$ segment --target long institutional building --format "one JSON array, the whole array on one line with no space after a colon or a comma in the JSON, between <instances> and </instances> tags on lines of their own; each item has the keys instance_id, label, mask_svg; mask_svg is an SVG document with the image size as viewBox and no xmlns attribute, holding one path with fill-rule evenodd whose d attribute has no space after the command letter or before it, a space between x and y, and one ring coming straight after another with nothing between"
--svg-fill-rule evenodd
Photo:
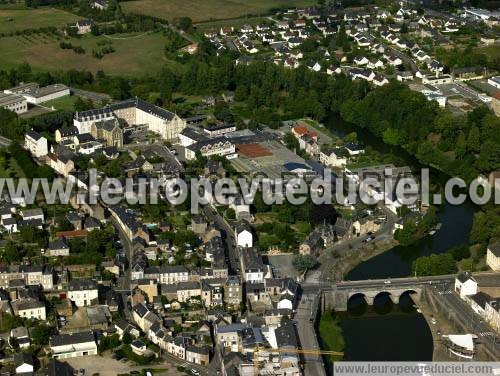
<instances>
[{"instance_id":1,"label":"long institutional building","mask_svg":"<svg viewBox=\"0 0 500 376\"><path fill-rule=\"evenodd\" d=\"M17 114L21 114L27 112L28 109L27 104L27 100L23 96L12 94L0 93L0 107L14 112Z\"/></svg>"},{"instance_id":2,"label":"long institutional building","mask_svg":"<svg viewBox=\"0 0 500 376\"><path fill-rule=\"evenodd\" d=\"M85 111L76 113L74 119L74 125L78 130L80 134L87 133L91 133L91 125L97 122L115 119L123 119L129 126L138 125L147 125L149 131L159 134L164 140L173 140L178 139L180 133L186 126L186 122L176 114L157 106L137 98L135 98L108 105L100 109Z\"/></svg>"}]
</instances>

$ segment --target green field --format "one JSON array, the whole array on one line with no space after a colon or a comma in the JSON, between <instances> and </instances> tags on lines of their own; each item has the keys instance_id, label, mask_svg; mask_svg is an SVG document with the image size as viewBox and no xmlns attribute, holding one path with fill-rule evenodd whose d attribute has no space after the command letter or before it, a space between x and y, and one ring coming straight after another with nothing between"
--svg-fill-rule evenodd
<instances>
[{"instance_id":1,"label":"green field","mask_svg":"<svg viewBox=\"0 0 500 376\"><path fill-rule=\"evenodd\" d=\"M22 9L3 7L5 8L0 8L0 33L7 33L15 31L21 31L27 29L33 29L52 26L56 27L60 27L70 23L76 22L80 17L75 15L58 9L45 7L37 9Z\"/></svg>"},{"instance_id":2,"label":"green field","mask_svg":"<svg viewBox=\"0 0 500 376\"><path fill-rule=\"evenodd\" d=\"M271 8L282 7L311 6L317 2L314 0L205 0L201 1L197 0L138 0L134 1L121 2L121 7L125 11L153 16L171 20L184 16L188 16L195 22L204 21L214 19L226 19L239 17L247 15L262 15L267 13Z\"/></svg>"},{"instance_id":3,"label":"green field","mask_svg":"<svg viewBox=\"0 0 500 376\"><path fill-rule=\"evenodd\" d=\"M86 70L93 72L100 70L110 74L130 76L156 73L165 62L177 67L177 63L167 60L164 54L164 47L167 42L162 33L156 33L150 34L138 33L136 34L123 34L111 37L117 39L110 39L105 36L96 37L90 34L82 37L69 39L57 38L52 35L41 34L0 38L0 66L4 68L10 68L27 61L35 70L67 70L71 69ZM115 52L105 55L101 60L92 56L92 50L101 48L96 44L103 40L111 41ZM62 40L70 43L74 46L82 46L85 50L85 54L78 54L70 49L61 49L59 45Z\"/></svg>"},{"instance_id":4,"label":"green field","mask_svg":"<svg viewBox=\"0 0 500 376\"><path fill-rule=\"evenodd\" d=\"M52 107L56 110L68 110L73 111L74 109L74 105L76 101L79 98L76 96L67 96L59 98L43 103L43 107L52 108Z\"/></svg>"}]
</instances>

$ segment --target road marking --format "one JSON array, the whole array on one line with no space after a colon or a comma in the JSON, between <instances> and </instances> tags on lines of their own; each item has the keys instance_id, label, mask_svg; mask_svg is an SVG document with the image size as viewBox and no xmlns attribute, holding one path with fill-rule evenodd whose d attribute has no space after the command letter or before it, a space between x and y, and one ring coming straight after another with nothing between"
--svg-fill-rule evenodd
<instances>
[{"instance_id":1,"label":"road marking","mask_svg":"<svg viewBox=\"0 0 500 376\"><path fill-rule=\"evenodd\" d=\"M489 331L485 332L480 332L479 335L483 337L493 336L494 334L493 332Z\"/></svg>"}]
</instances>

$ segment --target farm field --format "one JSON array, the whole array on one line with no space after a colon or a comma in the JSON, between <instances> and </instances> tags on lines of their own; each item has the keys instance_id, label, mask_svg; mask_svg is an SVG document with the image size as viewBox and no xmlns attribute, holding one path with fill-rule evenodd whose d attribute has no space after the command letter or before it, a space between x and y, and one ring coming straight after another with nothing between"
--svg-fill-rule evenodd
<instances>
[{"instance_id":1,"label":"farm field","mask_svg":"<svg viewBox=\"0 0 500 376\"><path fill-rule=\"evenodd\" d=\"M195 22L219 19L225 19L241 17L247 15L261 15L266 14L271 8L284 7L309 6L317 2L313 0L206 0L202 1L196 0L137 0L133 1L122 2L121 6L124 11L143 14L171 20L184 16L188 16Z\"/></svg>"},{"instance_id":2,"label":"farm field","mask_svg":"<svg viewBox=\"0 0 500 376\"><path fill-rule=\"evenodd\" d=\"M10 68L27 61L34 70L67 70L71 69L86 70L93 72L101 70L107 73L128 76L150 74L159 70L163 64L177 65L177 63L167 60L164 54L166 40L162 33L147 34L143 33L123 34L111 37L87 35L80 38L59 38L52 35L41 34L0 38L0 51L5 52L0 55L0 67ZM98 59L92 56L92 51L102 48L97 44L106 41L106 46L112 46L115 51ZM59 45L61 41L69 42L74 46L80 46L85 49L85 54L78 54L70 49L61 49Z\"/></svg>"},{"instance_id":3,"label":"farm field","mask_svg":"<svg viewBox=\"0 0 500 376\"><path fill-rule=\"evenodd\" d=\"M0 33L5 33L25 30L28 29L34 29L52 26L59 27L75 22L82 17L58 9L46 7L35 9L24 9L17 7L2 7L0 10Z\"/></svg>"}]
</instances>

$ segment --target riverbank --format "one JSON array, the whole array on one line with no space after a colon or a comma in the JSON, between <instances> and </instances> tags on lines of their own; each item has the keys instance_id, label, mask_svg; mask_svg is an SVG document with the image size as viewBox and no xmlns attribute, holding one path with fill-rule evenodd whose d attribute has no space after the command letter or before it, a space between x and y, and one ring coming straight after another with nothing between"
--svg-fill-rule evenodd
<instances>
[{"instance_id":1,"label":"riverbank","mask_svg":"<svg viewBox=\"0 0 500 376\"><path fill-rule=\"evenodd\" d=\"M321 268L321 279L329 281L343 280L344 278L349 272L360 264L383 253L388 251L398 245L398 242L391 237L368 243L360 248L354 249L343 256L337 257L334 248L326 251L323 254L320 258Z\"/></svg>"},{"instance_id":2,"label":"riverbank","mask_svg":"<svg viewBox=\"0 0 500 376\"><path fill-rule=\"evenodd\" d=\"M317 326L317 330L319 334L320 347L326 350L343 352L345 344L340 323L340 319L336 316L335 312L327 311L321 317ZM336 355L332 355L329 360L332 362L337 360L341 360L343 356Z\"/></svg>"},{"instance_id":3,"label":"riverbank","mask_svg":"<svg viewBox=\"0 0 500 376\"><path fill-rule=\"evenodd\" d=\"M453 333L453 328L450 322L443 317L440 316L438 311L434 311L424 298L415 302L421 311L422 315L425 320L432 335L433 345L433 352L432 361L452 361L457 360L450 358L449 354L441 339L441 333Z\"/></svg>"}]
</instances>

